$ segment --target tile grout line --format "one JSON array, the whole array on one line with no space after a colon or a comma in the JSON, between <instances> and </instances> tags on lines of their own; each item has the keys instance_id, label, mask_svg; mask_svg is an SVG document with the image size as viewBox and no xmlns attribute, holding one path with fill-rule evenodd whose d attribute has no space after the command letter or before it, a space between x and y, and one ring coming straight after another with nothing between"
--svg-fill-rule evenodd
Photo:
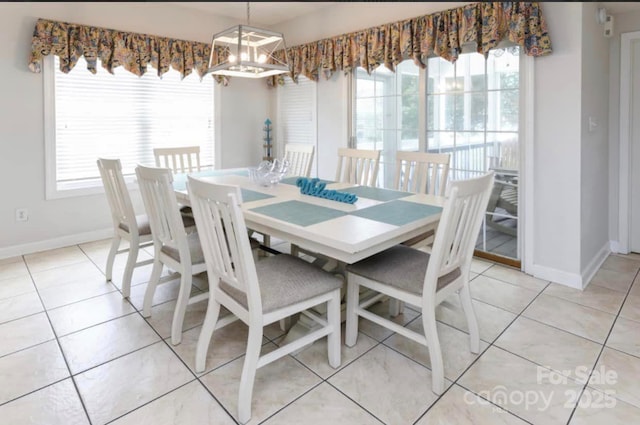
<instances>
[{"instance_id":1,"label":"tile grout line","mask_svg":"<svg viewBox=\"0 0 640 425\"><path fill-rule=\"evenodd\" d=\"M576 401L576 405L571 413L567 422L567 425L570 423L579 405L580 400L587 388L597 366L601 358L605 348L610 348L606 346L606 345L618 319L626 301L628 298L632 288L633 288L635 280L640 274L640 268L633 277L632 283L629 287L626 294L624 299L620 306L613 322L602 345L599 353L592 368L586 381L584 384ZM619 397L613 396L617 401Z\"/></svg>"},{"instance_id":2,"label":"tile grout line","mask_svg":"<svg viewBox=\"0 0 640 425\"><path fill-rule=\"evenodd\" d=\"M540 291L513 319L487 347L484 351L477 356L460 374L452 383L450 387L445 390L432 405L428 407L426 411L422 414L414 424L415 424L429 412L437 403L454 385L458 385L465 389L467 388L457 383L467 372L495 343L513 324L522 314L542 293L550 283L549 281L546 286L540 290ZM487 401L520 419L530 423L519 415L511 411L504 407L497 405L490 400ZM468 389L467 390L479 397L485 398ZM501 347L495 346L497 348Z\"/></svg>"},{"instance_id":3,"label":"tile grout line","mask_svg":"<svg viewBox=\"0 0 640 425\"><path fill-rule=\"evenodd\" d=\"M531 301L521 312L516 315L516 316L505 328L496 338L494 338L492 342L489 342L487 348L481 353L478 356L459 376L452 384L449 388L456 384L463 388L467 389L459 384L457 384L458 381L478 360L491 346L495 346L497 348L508 352L532 363L537 364L532 361L521 356L504 349L494 344L512 325L533 302L548 288L549 284L547 284ZM393 333L387 337L382 339L381 341L377 341L375 345L351 361L349 363L339 370L325 379L320 377L322 379L319 383L308 390L298 397L293 401L284 406L276 412L270 416L263 420L265 421L269 420L269 419L289 406L294 402L302 397L311 391L316 388L324 382L327 382L330 386L334 388L346 397L351 400L346 394L342 393L339 389L335 388L332 384L327 381L336 374L348 367L357 360L378 346L383 345L388 348L392 350L398 352L394 348L387 346L384 342L390 338L396 333ZM628 298L630 292L633 287L633 280L632 284L629 288L622 303L619 308L613 323L612 324L608 334L601 346L600 354L596 360L595 366L599 360L601 355L604 350L605 345L609 338L617 321L620 316L620 313L624 304ZM45 307L43 311L46 315L47 319L52 330L59 349L62 354L64 360L66 365L69 372L71 372L70 368L59 341L59 338L50 320L48 313L49 309L48 311ZM171 350L187 368L190 372L191 370L177 353L173 349L167 342L167 340L161 336L155 328L143 317L143 319L154 331L166 345L168 345ZM199 381L211 395L219 404L223 408L225 412L229 413L222 403L220 403L217 399L209 390L200 380L201 376L200 377L196 376L193 371L192 373L195 377L195 380ZM146 403L141 406L138 406L135 410L150 403L155 400L164 396L165 395L170 393L194 381L188 381L188 382L150 401ZM78 390L77 386L73 377L74 375L70 374L73 383L77 393L80 399L84 410L88 418L88 414L86 408ZM433 407L448 390L448 389L440 396L439 396L437 400L418 418L418 421ZM133 307L135 311L123 316L114 319L110 319L109 321L118 319L119 318L127 316L136 312L141 315L141 313L128 299L128 301ZM30 394L39 390L55 384L61 382L67 378L62 379L39 389L33 391L29 393ZM290 356L295 360L308 369L314 373L311 369L299 360L293 356ZM570 422L577 408L577 404L573 410L569 418L569 422ZM29 276L31 279L33 285L36 286L33 277L31 272L28 268L29 272ZM545 324L546 325L559 330L570 333L570 334L575 335L572 333L562 329L549 325ZM449 326L462 332L464 331L446 323L440 322L445 325ZM38 295L40 301L44 308L44 302L43 303L38 290L36 287L36 291ZM408 322L402 326L406 326L414 321L420 317L416 317ZM354 403L360 407L364 410L371 414L371 413L354 401ZM588 383L588 379L583 388L583 393L586 388ZM25 316L23 317L33 316L42 312L38 312L31 315ZM270 338L266 337L267 341L274 343ZM35 346L43 344L52 340L49 340L42 343L34 345ZM132 412L133 410L126 413L119 417L124 416ZM509 411L499 405L498 407L506 411ZM141 348L149 347L147 346L157 343L157 341L151 344ZM114 285L117 291L121 293L121 291ZM235 422L235 418L231 415L228 415L234 420ZM98 325L93 325L85 329L87 329ZM490 269L494 266L490 266L485 271ZM196 328L197 325L192 328L187 329L187 330ZM522 288L522 286L516 285L510 284L516 286ZM606 347L614 350L622 352L622 351ZM142 348L132 351L134 352L140 350ZM221 365L215 368L217 369L224 365ZM213 371L214 369L210 370L207 374ZM593 373L592 369L589 379ZM500 307L495 306L491 306L501 309ZM111 422L119 418L114 419L109 421ZM25 263L26 266L26 260L22 259ZM583 338L581 335L576 335L577 336ZM593 307L585 306L584 307L592 308ZM526 318L530 320L536 320L534 319ZM230 360L232 361L238 360L236 359ZM24 395L17 398L23 397L27 394ZM371 415L378 419L375 415ZM164 302L171 302L172 300ZM568 300L564 301L573 302ZM508 281L503 283L509 283ZM91 299L96 297L90 297ZM555 297L561 299L561 297ZM23 350L17 350L18 352ZM77 373L79 374L85 371ZM491 304L486 303L490 306ZM117 358L122 357L121 355ZM89 259L93 262L91 258ZM104 293L100 295L105 295ZM574 303L580 305L582 304ZM106 364L106 362L101 364ZM597 309L595 310L602 311ZM107 321L102 323L109 322ZM206 375L205 373L202 376ZM520 417L518 416L514 414L515 416ZM80 302L85 300L81 300ZM402 353L398 353L402 355ZM111 359L110 361L115 359ZM224 364L228 364L228 362ZM14 400L10 400L10 402ZM586 338L585 339L590 340ZM20 256L23 257L25 256ZM636 274L637 276L637 271ZM481 275L483 274L478 274ZM474 300L477 301L479 300ZM55 307L58 308L60 307ZM512 313L514 312L509 312ZM525 317L527 316L522 316ZM19 319L14 319L17 320ZM543 322L538 322L541 323ZM75 331L78 332L80 331Z\"/></svg>"},{"instance_id":4,"label":"tile grout line","mask_svg":"<svg viewBox=\"0 0 640 425\"><path fill-rule=\"evenodd\" d=\"M352 360L336 371L325 378L319 375L307 365L294 356L290 355L290 356L304 367L320 378L322 380L317 385L305 392L303 395L316 388L324 382L333 388L361 409L383 424L387 424L355 400L346 394L330 382L329 380L342 371L351 366L358 360L382 344L382 341L379 341L372 337L363 333L363 334L377 342L373 346ZM279 410L280 412L297 400L302 397L302 395L297 398Z\"/></svg>"},{"instance_id":5,"label":"tile grout line","mask_svg":"<svg viewBox=\"0 0 640 425\"><path fill-rule=\"evenodd\" d=\"M157 342L163 342L168 347L172 354L176 356L186 369L194 376L194 380L200 383L204 388L212 397L214 400L223 410L236 424L238 423L234 417L227 409L225 405L221 402L218 399L201 380L201 376L198 376L173 349L171 344L167 341L171 337L163 338L156 329L135 305L131 302L130 298L126 300L134 309L134 313L138 313L145 322L156 334L161 340ZM176 390L176 388L138 407L126 413L122 416L129 414L145 405L150 403ZM202 325L196 325L191 328L183 329L183 333L189 330L194 329ZM122 295L121 289L116 286L116 290ZM170 300L156 305L161 305L175 300ZM212 370L202 375L203 376L216 369L212 369ZM237 359L237 358L225 363L225 364L229 363ZM145 283L144 282L139 284L141 285Z\"/></svg>"},{"instance_id":6,"label":"tile grout line","mask_svg":"<svg viewBox=\"0 0 640 425\"><path fill-rule=\"evenodd\" d=\"M36 292L44 310L48 322L55 339L57 347L62 357L68 372L72 383L88 422L91 425L92 421L87 409L85 402L80 392L76 381L71 371L67 358L61 345L56 331L50 319L48 310L45 305L42 299L38 288L33 278L33 274L26 260L23 255L23 260L28 271L31 280L36 290ZM78 250L79 248L78 244L73 246L78 246ZM83 251L80 251L85 255Z\"/></svg>"},{"instance_id":7,"label":"tile grout line","mask_svg":"<svg viewBox=\"0 0 640 425\"><path fill-rule=\"evenodd\" d=\"M87 329L91 327L106 323L110 321L119 319L119 318L128 316L132 314L138 313L149 327L154 331L159 338L159 341L149 344L145 346L124 354L115 358L109 360L99 365L96 365L86 370L79 372L75 375L73 375L71 371L61 346L54 328L47 315L48 320L51 327L54 333L54 335L60 351L61 352L73 383L82 405L90 424L92 423L89 415L83 400L76 383L74 377L75 376L95 368L106 364L118 358L121 358L132 353L136 352L155 344L160 342L164 342L169 348L172 354L176 356L183 364L187 369L194 377L195 379L187 382L179 387L172 390L153 399L146 403L131 410L120 416L121 417L126 415L140 408L145 405L150 403L162 397L167 394L168 394L189 383L199 379L184 362L180 357L171 347L152 325L147 321L139 310L133 305L129 299L126 299L126 302L132 306L134 311L130 313L101 323L96 325L91 326L87 328L82 329L77 332ZM110 282L116 290L108 293L118 292L122 296L122 291ZM228 413L226 409L214 396L214 400ZM90 258L88 259L101 271L95 262ZM36 286L33 278L30 272L30 277L34 286ZM41 299L40 300L45 310L43 311L48 312ZM99 297L97 296L95 297L91 297L81 301L85 301L88 299ZM81 249L78 244L78 248L86 255L86 253ZM31 391L34 392L41 390L42 388ZM108 422L111 422L119 418L114 418ZM74 303L66 304L68 305L75 304ZM64 379L56 382L60 382L67 378ZM38 292L37 287L36 288L36 292ZM203 386L205 385L200 382ZM50 384L49 386L54 384ZM25 263L26 266L26 260Z\"/></svg>"},{"instance_id":8,"label":"tile grout line","mask_svg":"<svg viewBox=\"0 0 640 425\"><path fill-rule=\"evenodd\" d=\"M107 425L116 421L121 418L122 418L143 407L148 405L157 400L194 382L196 382L195 378L194 380L190 380L185 383L180 385L174 389L162 394L155 398L146 402L132 410L126 412L114 418L107 421L104 425Z\"/></svg>"}]
</instances>

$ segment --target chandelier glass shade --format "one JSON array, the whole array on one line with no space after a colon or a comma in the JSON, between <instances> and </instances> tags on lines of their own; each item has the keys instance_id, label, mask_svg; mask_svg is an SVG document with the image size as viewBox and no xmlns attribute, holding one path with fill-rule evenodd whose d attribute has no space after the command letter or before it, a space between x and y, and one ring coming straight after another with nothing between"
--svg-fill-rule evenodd
<instances>
[{"instance_id":1,"label":"chandelier glass shade","mask_svg":"<svg viewBox=\"0 0 640 425\"><path fill-rule=\"evenodd\" d=\"M238 25L213 35L208 73L215 75L219 75L250 78L261 78L290 72L287 61L286 46L282 33L276 32L247 25ZM285 53L279 57L274 55L275 52L282 49ZM249 22L249 8L247 4L247 14Z\"/></svg>"}]
</instances>

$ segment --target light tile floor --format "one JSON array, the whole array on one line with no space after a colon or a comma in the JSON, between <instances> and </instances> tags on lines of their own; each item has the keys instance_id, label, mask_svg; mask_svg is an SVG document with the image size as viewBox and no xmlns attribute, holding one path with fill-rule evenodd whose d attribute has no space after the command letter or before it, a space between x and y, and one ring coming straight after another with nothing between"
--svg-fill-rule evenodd
<instances>
[{"instance_id":1,"label":"light tile floor","mask_svg":"<svg viewBox=\"0 0 640 425\"><path fill-rule=\"evenodd\" d=\"M472 294L480 325L481 355L470 354L466 324L457 298L437 309L438 329L443 350L447 391L440 397L431 392L430 358L425 348L362 319L356 347L342 347L342 365L337 371L328 366L325 340L258 370L254 392L251 424L545 424L640 424L640 255L625 256L610 255L584 292L545 282L503 266L475 259L472 266ZM125 258L117 258L112 284L103 279L109 239L0 261L0 423L56 425L91 424L236 424L236 399L247 334L245 325L237 322L214 335L207 359L207 369L201 375L194 372L194 353L207 302L189 306L181 345L173 347L169 341L171 317L178 289L177 281L163 286L157 291L151 318L145 319L139 314L150 267L135 271L131 302L122 299L119 287ZM284 335L276 324L265 329L263 353L275 348ZM409 308L393 320L414 330L421 327L418 312ZM384 315L389 306L384 302L371 307ZM201 282L193 290L194 294L207 289ZM150 259L149 250L141 255Z\"/></svg>"}]
</instances>

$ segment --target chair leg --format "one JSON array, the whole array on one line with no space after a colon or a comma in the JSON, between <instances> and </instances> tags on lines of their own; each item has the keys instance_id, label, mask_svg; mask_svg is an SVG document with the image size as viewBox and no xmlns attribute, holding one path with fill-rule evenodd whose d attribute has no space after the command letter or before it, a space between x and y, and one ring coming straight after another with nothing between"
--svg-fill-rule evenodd
<instances>
[{"instance_id":1,"label":"chair leg","mask_svg":"<svg viewBox=\"0 0 640 425\"><path fill-rule=\"evenodd\" d=\"M332 299L328 301L327 310L327 320L330 326L332 326L333 330L327 337L328 339L328 354L329 364L335 369L339 367L341 362L341 340L340 336L341 326L340 297L340 291L336 290Z\"/></svg>"},{"instance_id":2,"label":"chair leg","mask_svg":"<svg viewBox=\"0 0 640 425\"><path fill-rule=\"evenodd\" d=\"M261 234L263 238L263 243L261 244L267 247L270 247L271 241L270 235L265 234ZM254 255L254 259L258 257L268 257L269 253L266 251L261 250L257 250L257 253L255 257Z\"/></svg>"},{"instance_id":3,"label":"chair leg","mask_svg":"<svg viewBox=\"0 0 640 425\"><path fill-rule=\"evenodd\" d=\"M359 303L359 285L349 280L347 275L347 289L346 312L346 320L345 343L348 347L352 347L356 344L358 332L358 316L356 312L356 309Z\"/></svg>"},{"instance_id":4,"label":"chair leg","mask_svg":"<svg viewBox=\"0 0 640 425\"><path fill-rule=\"evenodd\" d=\"M202 328L197 343L195 365L196 372L200 373L205 372L207 351L219 316L220 309L220 305L210 293L208 307Z\"/></svg>"},{"instance_id":5,"label":"chair leg","mask_svg":"<svg viewBox=\"0 0 640 425\"><path fill-rule=\"evenodd\" d=\"M110 250L107 258L106 269L106 280L111 282L112 278L112 274L115 257L121 241L120 235L115 234L113 238Z\"/></svg>"},{"instance_id":6,"label":"chair leg","mask_svg":"<svg viewBox=\"0 0 640 425\"><path fill-rule=\"evenodd\" d=\"M469 287L467 282L459 291L459 297L468 325L470 337L470 351L474 354L478 354L480 350L480 344L479 329L471 298Z\"/></svg>"},{"instance_id":7,"label":"chair leg","mask_svg":"<svg viewBox=\"0 0 640 425\"><path fill-rule=\"evenodd\" d=\"M171 339L172 345L180 344L181 341L183 324L187 306L190 297L192 281L192 276L190 268L187 270L182 269L179 294L175 308L172 322Z\"/></svg>"},{"instance_id":8,"label":"chair leg","mask_svg":"<svg viewBox=\"0 0 640 425\"><path fill-rule=\"evenodd\" d=\"M290 316L280 320L279 323L280 328L283 332L287 332L291 327L292 318Z\"/></svg>"},{"instance_id":9,"label":"chair leg","mask_svg":"<svg viewBox=\"0 0 640 425\"><path fill-rule=\"evenodd\" d=\"M150 317L153 300L156 289L159 282L163 267L163 265L157 258L153 264L152 273L145 292L143 304L143 317Z\"/></svg>"},{"instance_id":10,"label":"chair leg","mask_svg":"<svg viewBox=\"0 0 640 425\"><path fill-rule=\"evenodd\" d=\"M138 256L139 246L138 241L130 241L130 244L128 256L123 277L122 288L123 298L129 298L133 271L136 265Z\"/></svg>"},{"instance_id":11,"label":"chair leg","mask_svg":"<svg viewBox=\"0 0 640 425\"><path fill-rule=\"evenodd\" d=\"M248 338L247 349L241 377L238 402L238 418L240 423L244 424L250 420L251 416L252 395L258 361L260 353L263 334L263 330L261 326L250 326Z\"/></svg>"},{"instance_id":12,"label":"chair leg","mask_svg":"<svg viewBox=\"0 0 640 425\"><path fill-rule=\"evenodd\" d=\"M442 394L444 390L444 374L442 354L437 331L434 308L429 311L422 310L422 319L425 336L427 341L429 354L431 363L432 379L432 391L438 395Z\"/></svg>"},{"instance_id":13,"label":"chair leg","mask_svg":"<svg viewBox=\"0 0 640 425\"><path fill-rule=\"evenodd\" d=\"M405 304L404 302L393 298L389 298L389 314L391 317L395 317L404 312L404 308Z\"/></svg>"}]
</instances>

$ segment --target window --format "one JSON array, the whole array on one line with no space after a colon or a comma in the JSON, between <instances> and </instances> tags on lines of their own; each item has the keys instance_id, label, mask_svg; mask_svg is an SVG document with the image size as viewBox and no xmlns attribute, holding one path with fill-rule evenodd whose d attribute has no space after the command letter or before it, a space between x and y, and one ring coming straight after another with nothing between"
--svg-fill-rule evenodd
<instances>
[{"instance_id":1,"label":"window","mask_svg":"<svg viewBox=\"0 0 640 425\"><path fill-rule=\"evenodd\" d=\"M402 150L451 154L450 180L472 178L491 169L496 170L496 183L477 248L503 256L518 258L517 248L519 156L520 47L514 46L491 50L487 58L478 53L463 53L454 64L438 57L428 59L426 69L422 70L410 60L403 61L393 73L382 65L370 74L358 67L354 75L352 135L358 149L382 149L378 186L392 187L396 152Z\"/></svg>"},{"instance_id":2,"label":"window","mask_svg":"<svg viewBox=\"0 0 640 425\"><path fill-rule=\"evenodd\" d=\"M194 72L181 81L179 72L172 69L159 78L155 69L149 68L141 78L118 66L112 75L99 65L95 76L86 69L86 63L82 57L70 73L65 74L60 71L58 57L48 57L46 96L47 197L52 198L101 192L102 187L96 162L97 157L120 158L125 176L134 176L137 163L154 166L153 147L201 145L201 165L213 167L214 163L214 119L213 78L205 77L202 82Z\"/></svg>"},{"instance_id":3,"label":"window","mask_svg":"<svg viewBox=\"0 0 640 425\"><path fill-rule=\"evenodd\" d=\"M415 151L419 150L419 116L420 112L419 103L419 68L411 61L405 61L398 65L395 74L382 65L373 71L370 76L363 68L356 68L354 84L354 123L356 146L360 149L382 150L378 179L378 186L391 187L393 183L396 151L401 150Z\"/></svg>"},{"instance_id":4,"label":"window","mask_svg":"<svg viewBox=\"0 0 640 425\"><path fill-rule=\"evenodd\" d=\"M519 119L519 63L518 48L492 50L486 59L479 53L462 54L454 65L441 58L429 58L427 66L427 87L426 100L428 112L426 133L428 152L451 153L451 180L471 178L485 172L491 168L507 168L513 171L518 171L517 154L505 159L506 150L513 147L517 148Z\"/></svg>"},{"instance_id":5,"label":"window","mask_svg":"<svg viewBox=\"0 0 640 425\"><path fill-rule=\"evenodd\" d=\"M317 106L316 97L317 83L301 75L299 75L297 84L289 78L285 78L285 85L279 86L277 95L278 103L277 137L279 148L278 155L283 156L285 143L307 143L312 144L317 147L317 130L316 126L317 114ZM315 163L312 170L312 175L315 175ZM316 159L318 155L313 155Z\"/></svg>"}]
</instances>

